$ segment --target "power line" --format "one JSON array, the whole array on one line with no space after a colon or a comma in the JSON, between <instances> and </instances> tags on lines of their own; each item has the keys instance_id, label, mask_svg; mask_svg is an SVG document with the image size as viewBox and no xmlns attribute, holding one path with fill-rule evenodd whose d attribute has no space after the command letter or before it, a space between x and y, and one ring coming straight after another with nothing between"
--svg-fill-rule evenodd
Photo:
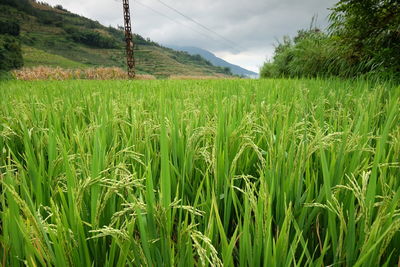
<instances>
[{"instance_id":1,"label":"power line","mask_svg":"<svg viewBox=\"0 0 400 267\"><path fill-rule=\"evenodd\" d=\"M197 33L202 35L207 38L210 38L211 36L199 31L194 28L189 26L189 25L183 23L160 12L149 6L144 4L141 2L136 0L135 3L137 3L142 6L152 11L157 14L166 18L180 25L184 26L193 31Z\"/></svg>"},{"instance_id":2,"label":"power line","mask_svg":"<svg viewBox=\"0 0 400 267\"><path fill-rule=\"evenodd\" d=\"M176 13L189 20L202 28L218 37L226 42L230 44L230 46L236 50L239 50L235 48L237 47L240 48L240 46L233 41L219 34L213 30L197 21L173 7L167 4L161 0L156 0L168 8L172 10Z\"/></svg>"}]
</instances>

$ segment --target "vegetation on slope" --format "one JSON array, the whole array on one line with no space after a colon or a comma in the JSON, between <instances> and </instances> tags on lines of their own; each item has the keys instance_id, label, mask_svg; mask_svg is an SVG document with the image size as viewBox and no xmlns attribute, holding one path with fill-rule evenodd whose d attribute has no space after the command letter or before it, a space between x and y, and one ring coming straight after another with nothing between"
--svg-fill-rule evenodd
<instances>
[{"instance_id":1,"label":"vegetation on slope","mask_svg":"<svg viewBox=\"0 0 400 267\"><path fill-rule=\"evenodd\" d=\"M6 71L17 68L21 67L23 65L23 61L20 42L19 40L20 30L19 24L13 21L0 19L0 71Z\"/></svg>"},{"instance_id":2,"label":"vegetation on slope","mask_svg":"<svg viewBox=\"0 0 400 267\"><path fill-rule=\"evenodd\" d=\"M53 67L57 67L69 69L82 68L87 68L88 66L82 63L77 62L55 54L48 53L42 50L37 49L33 47L27 46L22 46L22 49L24 61L24 66L27 67L44 66Z\"/></svg>"},{"instance_id":3,"label":"vegetation on slope","mask_svg":"<svg viewBox=\"0 0 400 267\"><path fill-rule=\"evenodd\" d=\"M364 82L308 80L220 81L72 82L8 82L1 85L0 102L0 262L7 266L191 266L396 266L400 259L400 125L400 87Z\"/></svg>"},{"instance_id":4,"label":"vegetation on slope","mask_svg":"<svg viewBox=\"0 0 400 267\"><path fill-rule=\"evenodd\" d=\"M306 31L302 29L295 38L285 37L275 50L275 54L272 61L265 63L261 71L261 77L304 77L329 76L352 77L363 75L372 75L400 78L400 1L386 0L373 0L369 1L349 0L341 0L335 6L330 17L331 24L328 34L313 27Z\"/></svg>"},{"instance_id":5,"label":"vegetation on slope","mask_svg":"<svg viewBox=\"0 0 400 267\"><path fill-rule=\"evenodd\" d=\"M52 7L46 4L24 0L13 1L9 0L0 0L0 7L2 11L0 17L4 19L14 18L21 24L21 40L26 49L24 53L31 52L36 53L30 59L37 57L42 53L53 54L89 67L102 66L113 66L125 68L124 36L122 30L103 26L98 22L74 14L66 10L61 6ZM138 35L135 35L137 68L139 73L147 73L162 77L173 75L231 75L229 70L214 66L202 58L198 58L185 53L175 51L161 46ZM41 60L37 65L53 66L55 61L44 62ZM34 64L31 59L30 66Z\"/></svg>"}]
</instances>

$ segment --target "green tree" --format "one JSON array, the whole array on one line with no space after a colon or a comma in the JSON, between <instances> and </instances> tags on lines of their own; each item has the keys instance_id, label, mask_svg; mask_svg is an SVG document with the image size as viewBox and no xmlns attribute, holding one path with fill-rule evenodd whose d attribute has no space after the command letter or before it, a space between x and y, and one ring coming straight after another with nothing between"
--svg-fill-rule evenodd
<instances>
[{"instance_id":1,"label":"green tree","mask_svg":"<svg viewBox=\"0 0 400 267\"><path fill-rule=\"evenodd\" d=\"M30 14L34 14L34 10L29 0L0 0L0 4L7 5L14 7L18 9L26 12Z\"/></svg>"},{"instance_id":2,"label":"green tree","mask_svg":"<svg viewBox=\"0 0 400 267\"><path fill-rule=\"evenodd\" d=\"M23 60L20 42L18 38L20 32L20 28L18 23L11 21L0 20L0 70L7 71L12 69L19 68L23 66Z\"/></svg>"},{"instance_id":3,"label":"green tree","mask_svg":"<svg viewBox=\"0 0 400 267\"><path fill-rule=\"evenodd\" d=\"M0 35L0 70L4 70L7 71L12 69L19 68L23 66L23 60L20 42L19 41L18 39L9 35Z\"/></svg>"},{"instance_id":4,"label":"green tree","mask_svg":"<svg viewBox=\"0 0 400 267\"><path fill-rule=\"evenodd\" d=\"M8 34L12 36L19 36L20 32L20 27L18 23L14 21L12 21L0 19L0 35Z\"/></svg>"},{"instance_id":5,"label":"green tree","mask_svg":"<svg viewBox=\"0 0 400 267\"><path fill-rule=\"evenodd\" d=\"M332 35L338 40L340 44L347 52L346 58L354 63L361 64L365 72L377 69L382 69L388 71L400 72L400 2L397 0L341 0L336 4L330 17Z\"/></svg>"}]
</instances>

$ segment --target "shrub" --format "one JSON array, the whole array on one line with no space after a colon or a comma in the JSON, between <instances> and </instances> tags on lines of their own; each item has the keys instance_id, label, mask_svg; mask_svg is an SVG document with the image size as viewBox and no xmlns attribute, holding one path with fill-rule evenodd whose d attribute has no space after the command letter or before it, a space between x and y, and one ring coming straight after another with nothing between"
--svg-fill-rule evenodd
<instances>
[{"instance_id":1,"label":"shrub","mask_svg":"<svg viewBox=\"0 0 400 267\"><path fill-rule=\"evenodd\" d=\"M33 14L35 12L29 0L0 0L0 4L8 5L16 8L29 14Z\"/></svg>"},{"instance_id":2,"label":"shrub","mask_svg":"<svg viewBox=\"0 0 400 267\"><path fill-rule=\"evenodd\" d=\"M19 26L16 22L10 21L0 21L0 70L7 71L12 69L19 68L23 66L23 60L20 42L16 36L18 36L20 30Z\"/></svg>"},{"instance_id":3,"label":"shrub","mask_svg":"<svg viewBox=\"0 0 400 267\"><path fill-rule=\"evenodd\" d=\"M260 76L264 78L273 78L278 76L277 71L273 62L266 62L262 67L260 71Z\"/></svg>"},{"instance_id":4,"label":"shrub","mask_svg":"<svg viewBox=\"0 0 400 267\"><path fill-rule=\"evenodd\" d=\"M19 36L20 32L20 27L18 23L14 21L0 19L0 35L5 34L11 35L14 36Z\"/></svg>"},{"instance_id":5,"label":"shrub","mask_svg":"<svg viewBox=\"0 0 400 267\"><path fill-rule=\"evenodd\" d=\"M54 8L65 12L68 12L67 8L66 10L62 5L55 5Z\"/></svg>"},{"instance_id":6,"label":"shrub","mask_svg":"<svg viewBox=\"0 0 400 267\"><path fill-rule=\"evenodd\" d=\"M341 0L336 4L330 17L332 35L338 37L339 45L347 47L351 53L349 54L360 66L363 72L376 71L380 69L383 71L391 71L400 72L400 9L400 5L398 1L388 0L371 0L367 1L351 0Z\"/></svg>"}]
</instances>

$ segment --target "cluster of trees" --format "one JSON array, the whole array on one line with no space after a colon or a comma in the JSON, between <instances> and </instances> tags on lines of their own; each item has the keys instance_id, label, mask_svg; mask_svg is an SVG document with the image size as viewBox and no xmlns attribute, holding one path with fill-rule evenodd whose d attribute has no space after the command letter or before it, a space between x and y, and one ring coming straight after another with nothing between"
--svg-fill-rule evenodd
<instances>
[{"instance_id":1,"label":"cluster of trees","mask_svg":"<svg viewBox=\"0 0 400 267\"><path fill-rule=\"evenodd\" d=\"M261 77L303 77L330 76L351 77L374 74L385 75L392 77L400 77L400 2L396 0L341 0L335 5L330 16L330 26L328 32L324 32L312 25L309 30L300 30L295 38L286 37L276 46L273 60L265 63L261 70Z\"/></svg>"},{"instance_id":2,"label":"cluster of trees","mask_svg":"<svg viewBox=\"0 0 400 267\"><path fill-rule=\"evenodd\" d=\"M19 24L13 21L0 20L0 71L7 71L12 69L19 68L23 66L23 60L20 42L18 38L20 33L20 29Z\"/></svg>"},{"instance_id":3,"label":"cluster of trees","mask_svg":"<svg viewBox=\"0 0 400 267\"><path fill-rule=\"evenodd\" d=\"M16 9L32 16L36 17L40 22L44 24L51 25L60 26L62 22L62 17L58 15L53 12L51 12L44 10L36 9L34 8L29 0L0 0L0 5L4 5L15 8ZM43 5L50 6L49 4L45 3L37 2Z\"/></svg>"},{"instance_id":4,"label":"cluster of trees","mask_svg":"<svg viewBox=\"0 0 400 267\"><path fill-rule=\"evenodd\" d=\"M0 0L0 4L2 5L6 5L11 6L25 12L29 14L33 14L34 13L34 9L30 3L29 4L29 0Z\"/></svg>"},{"instance_id":5,"label":"cluster of trees","mask_svg":"<svg viewBox=\"0 0 400 267\"><path fill-rule=\"evenodd\" d=\"M90 46L99 48L103 48L110 49L117 48L119 47L118 42L115 38L113 38L101 33L94 30L88 30L86 29L73 26L68 26L63 28L75 42L77 42Z\"/></svg>"}]
</instances>

